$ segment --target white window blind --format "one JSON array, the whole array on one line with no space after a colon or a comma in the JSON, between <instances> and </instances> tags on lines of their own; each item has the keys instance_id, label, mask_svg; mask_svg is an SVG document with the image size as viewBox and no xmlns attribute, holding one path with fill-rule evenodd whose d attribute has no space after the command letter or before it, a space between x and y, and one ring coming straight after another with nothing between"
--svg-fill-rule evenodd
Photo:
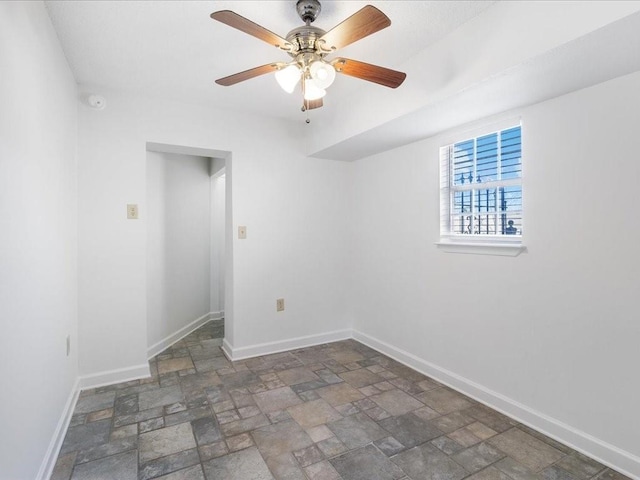
<instances>
[{"instance_id":1,"label":"white window blind","mask_svg":"<svg viewBox=\"0 0 640 480\"><path fill-rule=\"evenodd\" d=\"M521 126L516 126L502 130L440 147L440 208L441 214L440 227L441 237L453 239L464 239L481 238L485 241L498 240L521 240L523 224L522 197Z\"/></svg>"}]
</instances>

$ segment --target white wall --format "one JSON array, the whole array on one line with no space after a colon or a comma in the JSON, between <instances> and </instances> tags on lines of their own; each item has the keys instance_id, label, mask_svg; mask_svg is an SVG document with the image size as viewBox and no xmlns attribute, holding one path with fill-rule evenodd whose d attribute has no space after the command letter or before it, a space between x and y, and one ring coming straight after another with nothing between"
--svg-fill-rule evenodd
<instances>
[{"instance_id":1,"label":"white wall","mask_svg":"<svg viewBox=\"0 0 640 480\"><path fill-rule=\"evenodd\" d=\"M247 240L234 239L233 252L235 343L241 348L263 343L276 342L265 349L287 348L279 341L317 334L343 330L352 324L348 308L351 302L347 289L348 282L345 273L349 252L345 247L349 240L349 225L350 165L342 162L329 162L305 157L290 150L290 145L276 141L268 152L260 153L250 161L239 161L234 152L232 173L234 225L232 236L237 236L237 225L247 225ZM276 298L285 298L285 312L275 313ZM246 350L240 355L255 354L260 350ZM225 303L225 320L229 320L229 308Z\"/></svg>"},{"instance_id":2,"label":"white wall","mask_svg":"<svg viewBox=\"0 0 640 480\"><path fill-rule=\"evenodd\" d=\"M226 188L225 190L226 176L211 176L211 259L210 282L211 287L210 296L210 311L215 314L224 313L225 279L225 202Z\"/></svg>"},{"instance_id":3,"label":"white wall","mask_svg":"<svg viewBox=\"0 0 640 480\"><path fill-rule=\"evenodd\" d=\"M208 314L210 310L210 266L211 224L209 158L171 153L147 152L147 195L146 199L147 217L147 343L150 347L172 336L195 321Z\"/></svg>"},{"instance_id":4,"label":"white wall","mask_svg":"<svg viewBox=\"0 0 640 480\"><path fill-rule=\"evenodd\" d=\"M39 2L0 2L0 183L0 314L2 333L0 337L2 392L0 396L0 474L2 478L33 479L48 466L42 465L72 392L77 375L77 214L76 159L77 121L76 85L43 4ZM71 356L66 356L66 335L71 335Z\"/></svg>"},{"instance_id":5,"label":"white wall","mask_svg":"<svg viewBox=\"0 0 640 480\"><path fill-rule=\"evenodd\" d=\"M79 110L79 243L81 369L88 383L144 374L147 341L146 262L147 209L146 200L146 141L232 152L226 164L226 241L225 273L230 282L225 291L226 336L235 349L343 329L348 322L343 271L347 253L343 249L347 223L346 202L348 164L305 158L296 136L298 126L262 118L215 111L201 107L98 89L107 99L107 107L101 111L92 110L83 104ZM137 221L126 220L126 203L139 203L141 218ZM238 224L248 226L248 239L234 239ZM274 302L282 296L287 300L287 310L277 315ZM97 90L82 86L83 93Z\"/></svg>"},{"instance_id":6,"label":"white wall","mask_svg":"<svg viewBox=\"0 0 640 480\"><path fill-rule=\"evenodd\" d=\"M637 184L640 174L637 150L637 129L640 124L640 72L511 113L521 114L523 127L524 201L526 228L524 241L529 251L515 258L442 253L434 244L439 236L438 152L443 135L356 162L355 215L358 221L354 229L357 249L354 259L355 328L372 339L395 347L395 351L454 383L522 416L549 431L632 474L640 477L640 417L637 413L640 385L639 366L640 324L637 320L637 297L640 290L640 258L636 250L640 227L637 217Z\"/></svg>"}]
</instances>

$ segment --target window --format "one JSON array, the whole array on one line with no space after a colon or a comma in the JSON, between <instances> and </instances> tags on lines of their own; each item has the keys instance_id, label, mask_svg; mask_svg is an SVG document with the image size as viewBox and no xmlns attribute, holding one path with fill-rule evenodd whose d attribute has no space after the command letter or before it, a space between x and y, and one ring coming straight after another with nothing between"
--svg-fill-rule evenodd
<instances>
[{"instance_id":1,"label":"window","mask_svg":"<svg viewBox=\"0 0 640 480\"><path fill-rule=\"evenodd\" d=\"M521 242L523 226L522 197L521 126L516 126L462 141L442 147L440 151L441 219L441 242L458 243L482 242L484 244L517 244Z\"/></svg>"}]
</instances>

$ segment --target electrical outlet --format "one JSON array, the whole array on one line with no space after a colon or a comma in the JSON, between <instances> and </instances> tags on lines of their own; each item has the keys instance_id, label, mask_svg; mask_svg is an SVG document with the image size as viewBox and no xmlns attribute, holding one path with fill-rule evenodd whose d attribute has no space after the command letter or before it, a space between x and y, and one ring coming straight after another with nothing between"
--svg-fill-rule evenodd
<instances>
[{"instance_id":1,"label":"electrical outlet","mask_svg":"<svg viewBox=\"0 0 640 480\"><path fill-rule=\"evenodd\" d=\"M138 219L138 205L136 204L128 204L127 207L127 219Z\"/></svg>"},{"instance_id":2,"label":"electrical outlet","mask_svg":"<svg viewBox=\"0 0 640 480\"><path fill-rule=\"evenodd\" d=\"M246 239L247 237L247 227L245 226L239 226L238 229L238 238L241 239Z\"/></svg>"},{"instance_id":3,"label":"electrical outlet","mask_svg":"<svg viewBox=\"0 0 640 480\"><path fill-rule=\"evenodd\" d=\"M284 311L285 308L284 303L284 299L277 299L276 302L276 311L281 312L279 311Z\"/></svg>"},{"instance_id":4,"label":"electrical outlet","mask_svg":"<svg viewBox=\"0 0 640 480\"><path fill-rule=\"evenodd\" d=\"M66 340L66 355L68 356L70 355L71 343L70 335L67 335Z\"/></svg>"}]
</instances>

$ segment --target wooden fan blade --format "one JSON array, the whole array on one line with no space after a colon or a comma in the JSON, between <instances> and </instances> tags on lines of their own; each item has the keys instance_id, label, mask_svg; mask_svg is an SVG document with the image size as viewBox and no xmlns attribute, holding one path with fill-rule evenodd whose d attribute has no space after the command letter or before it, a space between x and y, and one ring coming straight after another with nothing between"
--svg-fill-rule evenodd
<instances>
[{"instance_id":1,"label":"wooden fan blade","mask_svg":"<svg viewBox=\"0 0 640 480\"><path fill-rule=\"evenodd\" d=\"M390 19L383 13L375 7L368 5L357 12L336 26L320 38L324 42L323 49L328 50L334 50L342 48L354 42L388 27L391 23Z\"/></svg>"},{"instance_id":2,"label":"wooden fan blade","mask_svg":"<svg viewBox=\"0 0 640 480\"><path fill-rule=\"evenodd\" d=\"M215 82L220 85L225 86L230 86L243 81L278 70L280 64L276 63L272 63L257 67L241 72L222 78L216 80Z\"/></svg>"},{"instance_id":3,"label":"wooden fan blade","mask_svg":"<svg viewBox=\"0 0 640 480\"><path fill-rule=\"evenodd\" d=\"M337 58L331 62L337 72L350 76L358 78L392 88L396 88L402 84L406 77L405 73L393 70L383 67L345 58Z\"/></svg>"},{"instance_id":4,"label":"wooden fan blade","mask_svg":"<svg viewBox=\"0 0 640 480\"><path fill-rule=\"evenodd\" d=\"M323 101L321 97L320 99L314 100L304 100L304 105L307 111L308 110L309 110L322 107L323 105Z\"/></svg>"},{"instance_id":5,"label":"wooden fan blade","mask_svg":"<svg viewBox=\"0 0 640 480\"><path fill-rule=\"evenodd\" d=\"M255 37L279 48L284 50L288 50L292 47L286 40L263 27L229 10L216 11L210 15L213 19L230 26Z\"/></svg>"}]
</instances>

